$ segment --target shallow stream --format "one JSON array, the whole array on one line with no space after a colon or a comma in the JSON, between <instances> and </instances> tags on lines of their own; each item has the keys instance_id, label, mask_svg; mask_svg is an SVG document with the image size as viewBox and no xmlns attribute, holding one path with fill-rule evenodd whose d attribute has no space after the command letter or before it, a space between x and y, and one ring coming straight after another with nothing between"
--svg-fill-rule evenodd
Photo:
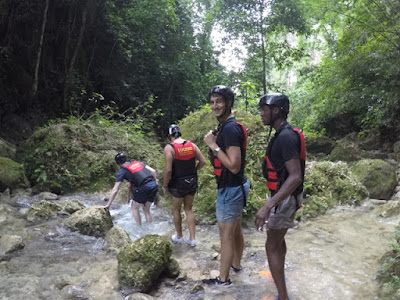
<instances>
[{"instance_id":1,"label":"shallow stream","mask_svg":"<svg viewBox=\"0 0 400 300\"><path fill-rule=\"evenodd\" d=\"M286 238L288 249L285 269L289 294L292 300L335 299L377 299L377 283L375 279L380 257L389 249L389 239L399 219L381 219L374 217L368 208L340 208L330 214L302 223L296 228L289 231ZM124 299L123 291L118 290L117 264L116 255L103 250L106 241L72 232L65 228L58 219L30 226L21 215L17 214L1 223L0 234L16 234L24 237L25 248L15 253L6 261L0 262L0 299ZM227 287L203 287L200 283L202 279L218 275L219 261L216 257L219 247L219 237L216 225L197 226L197 246L193 248L185 244L174 245L173 257L177 259L185 276L180 276L179 280L166 279L161 281L151 294L155 299L234 299L261 300L273 298L277 292L270 276L264 248L265 233L258 232L250 226L244 229L246 246L242 263L243 269L240 273L230 275L234 285ZM153 233L169 236L173 233L172 216L160 208L152 208L154 222L140 227L134 223L129 206L115 204L111 213L114 218L114 224L123 227L134 240L143 235ZM82 200L87 205L102 205L101 196L80 194L68 196ZM24 206L29 205L30 199L24 199Z\"/></svg>"}]
</instances>

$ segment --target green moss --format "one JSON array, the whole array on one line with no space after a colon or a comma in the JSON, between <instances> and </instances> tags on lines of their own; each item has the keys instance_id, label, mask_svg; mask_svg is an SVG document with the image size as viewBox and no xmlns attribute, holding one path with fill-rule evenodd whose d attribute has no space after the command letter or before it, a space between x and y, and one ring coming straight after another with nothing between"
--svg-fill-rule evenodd
<instances>
[{"instance_id":1,"label":"green moss","mask_svg":"<svg viewBox=\"0 0 400 300\"><path fill-rule=\"evenodd\" d=\"M118 261L118 274L120 282L125 286L134 287L139 290L145 292L149 291L156 280L165 269L170 259L172 252L172 244L164 237L153 234L144 236L123 248L119 253L117 257Z\"/></svg>"},{"instance_id":2,"label":"green moss","mask_svg":"<svg viewBox=\"0 0 400 300\"><path fill-rule=\"evenodd\" d=\"M354 167L351 168L352 172L359 181L363 183L368 190L371 198L380 199L390 199L390 198L397 183L396 172L395 168L390 165L383 160L375 159L368 159L366 160L362 160L356 163Z\"/></svg>"},{"instance_id":3,"label":"green moss","mask_svg":"<svg viewBox=\"0 0 400 300\"><path fill-rule=\"evenodd\" d=\"M0 157L0 192L8 188L12 189L20 187L29 187L29 183L25 175L24 171L23 166L6 157Z\"/></svg>"}]
</instances>

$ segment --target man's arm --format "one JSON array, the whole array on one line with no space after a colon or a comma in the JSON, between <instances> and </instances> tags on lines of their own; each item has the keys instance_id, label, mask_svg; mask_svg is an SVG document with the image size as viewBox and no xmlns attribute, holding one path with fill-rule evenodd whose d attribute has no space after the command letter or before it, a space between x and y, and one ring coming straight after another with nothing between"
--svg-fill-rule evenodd
<instances>
[{"instance_id":1,"label":"man's arm","mask_svg":"<svg viewBox=\"0 0 400 300\"><path fill-rule=\"evenodd\" d=\"M266 221L269 217L271 209L280 203L295 191L298 186L302 183L302 174L300 162L300 159L296 158L297 159L292 159L285 162L285 167L288 173L288 177L279 189L277 193L267 201L265 205L257 212L255 222L256 228L261 230Z\"/></svg>"},{"instance_id":2,"label":"man's arm","mask_svg":"<svg viewBox=\"0 0 400 300\"><path fill-rule=\"evenodd\" d=\"M174 157L173 156L173 151L172 153L173 148L171 146L167 145L164 149L165 165L163 176L163 185L164 193L168 193L168 188L167 188L172 175L172 165Z\"/></svg>"},{"instance_id":3,"label":"man's arm","mask_svg":"<svg viewBox=\"0 0 400 300\"><path fill-rule=\"evenodd\" d=\"M219 151L217 156L218 158L221 162L224 167L228 169L231 173L236 174L240 171L241 163L241 152L240 147L236 146L228 146L226 149L226 153L221 150ZM220 147L216 144L216 136L213 135L211 130L205 137L204 140L205 142L211 150L214 150Z\"/></svg>"},{"instance_id":4,"label":"man's arm","mask_svg":"<svg viewBox=\"0 0 400 300\"><path fill-rule=\"evenodd\" d=\"M103 207L103 208L108 209L110 208L112 202L113 202L117 195L121 184L121 182L116 182L111 192L111 193L108 203L104 206Z\"/></svg>"},{"instance_id":5,"label":"man's arm","mask_svg":"<svg viewBox=\"0 0 400 300\"><path fill-rule=\"evenodd\" d=\"M195 156L198 161L198 162L196 166L196 170L200 170L206 163L206 160L204 156L200 150L197 146L198 145L193 144L193 145L195 149Z\"/></svg>"},{"instance_id":6,"label":"man's arm","mask_svg":"<svg viewBox=\"0 0 400 300\"><path fill-rule=\"evenodd\" d=\"M146 164L146 169L150 171L156 182L158 182L156 170L147 165Z\"/></svg>"}]
</instances>

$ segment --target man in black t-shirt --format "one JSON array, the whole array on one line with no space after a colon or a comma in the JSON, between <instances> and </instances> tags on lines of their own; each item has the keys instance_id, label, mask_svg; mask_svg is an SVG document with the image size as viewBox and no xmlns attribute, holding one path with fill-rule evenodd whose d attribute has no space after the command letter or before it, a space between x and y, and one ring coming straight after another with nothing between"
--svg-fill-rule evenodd
<instances>
[{"instance_id":1,"label":"man in black t-shirt","mask_svg":"<svg viewBox=\"0 0 400 300\"><path fill-rule=\"evenodd\" d=\"M138 161L127 162L127 157L122 153L118 153L115 157L115 161L120 167L119 172L118 170L116 181L107 204L103 207L108 210L117 195L122 181L127 180L130 184L130 188L128 194L128 203L132 196L133 200L131 205L134 218L137 224L141 226L141 219L139 211L139 208L142 207L147 223L152 223L152 217L150 211L150 207L156 196L158 189L156 171L152 168Z\"/></svg>"},{"instance_id":2,"label":"man in black t-shirt","mask_svg":"<svg viewBox=\"0 0 400 300\"><path fill-rule=\"evenodd\" d=\"M286 121L289 110L289 101L288 97L282 94L267 94L262 97L260 101L261 117L264 125L271 125L270 132L274 128L276 132L274 137L269 142L263 165L263 174L267 180L267 186L271 193L265 204L257 213L255 219L255 225L258 230L262 230L265 224L267 226L267 234L266 249L268 261L271 273L278 291L278 299L283 300L289 299L286 287L284 272L284 268L286 251L285 235L288 229L294 226L295 213L301 204L304 177L305 161L305 155L304 136L299 130L290 126Z\"/></svg>"},{"instance_id":3,"label":"man in black t-shirt","mask_svg":"<svg viewBox=\"0 0 400 300\"><path fill-rule=\"evenodd\" d=\"M249 184L244 174L247 136L246 130L243 125L237 122L231 111L232 106L234 102L234 95L231 89L224 86L220 85L212 88L209 94L209 100L211 108L219 123L217 132L210 131L203 139L212 152L211 158L218 187L216 206L216 215L218 223L221 243L220 276L211 279L203 280L203 283L219 285L231 285L229 277L230 269L236 272L241 271L241 262L244 245L244 240L241 226L242 216L242 212L249 194Z\"/></svg>"}]
</instances>

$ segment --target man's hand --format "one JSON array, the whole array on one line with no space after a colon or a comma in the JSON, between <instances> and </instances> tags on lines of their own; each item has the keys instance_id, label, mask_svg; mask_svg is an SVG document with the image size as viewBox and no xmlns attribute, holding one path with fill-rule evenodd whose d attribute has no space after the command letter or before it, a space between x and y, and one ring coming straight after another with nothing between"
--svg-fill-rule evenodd
<instances>
[{"instance_id":1,"label":"man's hand","mask_svg":"<svg viewBox=\"0 0 400 300\"><path fill-rule=\"evenodd\" d=\"M107 210L109 210L110 204L108 204L102 207L103 208Z\"/></svg>"},{"instance_id":2,"label":"man's hand","mask_svg":"<svg viewBox=\"0 0 400 300\"><path fill-rule=\"evenodd\" d=\"M169 194L168 187L163 187L162 190L163 188L163 192L165 196L168 196Z\"/></svg>"},{"instance_id":3,"label":"man's hand","mask_svg":"<svg viewBox=\"0 0 400 300\"><path fill-rule=\"evenodd\" d=\"M256 214L255 219L255 225L257 230L262 231L263 231L264 224L265 226L270 215L271 209L266 204L261 208L260 208Z\"/></svg>"},{"instance_id":4,"label":"man's hand","mask_svg":"<svg viewBox=\"0 0 400 300\"><path fill-rule=\"evenodd\" d=\"M204 137L204 141L207 145L207 146L213 150L213 149L218 147L216 143L216 136L214 135L212 130L210 130Z\"/></svg>"}]
</instances>

